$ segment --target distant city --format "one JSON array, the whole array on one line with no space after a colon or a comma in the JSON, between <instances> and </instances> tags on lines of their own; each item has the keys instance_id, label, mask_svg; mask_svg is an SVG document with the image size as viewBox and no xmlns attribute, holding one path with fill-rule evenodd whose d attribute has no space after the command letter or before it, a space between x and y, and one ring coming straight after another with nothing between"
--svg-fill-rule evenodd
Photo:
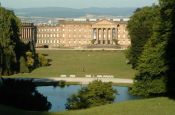
<instances>
[{"instance_id":1,"label":"distant city","mask_svg":"<svg viewBox=\"0 0 175 115\"><path fill-rule=\"evenodd\" d=\"M43 24L50 25L54 25L59 23L59 20L76 21L86 21L89 19L96 21L98 19L114 19L114 21L117 20L123 19L128 20L128 18L132 15L136 8L96 8L96 7L80 9L66 8L58 7L50 8L52 7L47 7L45 8L32 8L16 9L12 9L17 15L21 20L23 22L28 22L33 23L37 25Z\"/></svg>"}]
</instances>

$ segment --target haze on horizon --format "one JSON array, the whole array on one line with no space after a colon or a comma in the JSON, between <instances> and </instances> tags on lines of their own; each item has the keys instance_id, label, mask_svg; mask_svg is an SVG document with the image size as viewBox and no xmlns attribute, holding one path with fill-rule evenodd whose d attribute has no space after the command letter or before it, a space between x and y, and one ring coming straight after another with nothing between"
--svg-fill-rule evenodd
<instances>
[{"instance_id":1,"label":"haze on horizon","mask_svg":"<svg viewBox=\"0 0 175 115\"><path fill-rule=\"evenodd\" d=\"M98 7L119 7L117 8L126 7L138 7L149 6L155 3L158 4L158 0L132 0L132 3L131 0L0 0L1 5L5 7L12 8L30 8L37 7L35 8L44 7L59 7L76 8L81 9L81 8Z\"/></svg>"}]
</instances>

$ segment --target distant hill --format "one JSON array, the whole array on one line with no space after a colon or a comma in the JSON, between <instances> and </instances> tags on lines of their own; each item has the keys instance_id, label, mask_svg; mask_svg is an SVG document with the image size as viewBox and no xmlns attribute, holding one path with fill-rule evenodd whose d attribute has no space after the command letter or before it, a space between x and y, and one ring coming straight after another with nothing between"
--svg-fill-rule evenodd
<instances>
[{"instance_id":1,"label":"distant hill","mask_svg":"<svg viewBox=\"0 0 175 115\"><path fill-rule=\"evenodd\" d=\"M45 7L41 8L29 8L17 9L13 9L15 13L19 16L32 17L30 16L41 17L57 18L71 18L82 17L87 15L91 15L102 16L100 15L107 16L122 16L126 17L131 16L133 12L134 12L136 8L99 8L95 7L80 9L69 8L59 7Z\"/></svg>"}]
</instances>

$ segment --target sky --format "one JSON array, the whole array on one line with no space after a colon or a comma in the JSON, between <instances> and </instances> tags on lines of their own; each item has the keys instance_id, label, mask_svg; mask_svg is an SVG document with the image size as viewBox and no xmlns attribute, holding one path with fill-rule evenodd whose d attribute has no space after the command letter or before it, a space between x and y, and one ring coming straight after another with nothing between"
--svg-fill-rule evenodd
<instances>
[{"instance_id":1,"label":"sky","mask_svg":"<svg viewBox=\"0 0 175 115\"><path fill-rule=\"evenodd\" d=\"M60 7L77 8L81 8L98 7L138 7L149 6L153 4L154 3L158 3L158 0L0 0L1 4L3 7L14 8L24 8L41 7Z\"/></svg>"}]
</instances>

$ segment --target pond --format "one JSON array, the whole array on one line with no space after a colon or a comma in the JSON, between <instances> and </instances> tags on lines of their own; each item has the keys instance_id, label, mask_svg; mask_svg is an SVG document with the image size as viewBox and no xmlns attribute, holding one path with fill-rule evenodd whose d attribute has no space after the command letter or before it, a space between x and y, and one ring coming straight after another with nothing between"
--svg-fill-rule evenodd
<instances>
[{"instance_id":1,"label":"pond","mask_svg":"<svg viewBox=\"0 0 175 115\"><path fill-rule=\"evenodd\" d=\"M47 86L38 86L37 89L39 92L45 96L47 96L48 101L51 102L52 106L50 110L48 111L53 112L63 111L67 110L65 108L65 103L67 102L67 98L71 96L73 94L77 92L78 92L78 91L81 87L81 85L69 85L71 86L66 86L63 88L59 87ZM138 99L138 97L133 96L128 93L128 87L117 86L113 86L114 89L117 89L118 93L117 95L116 93L116 97L114 102L120 102L129 100Z\"/></svg>"}]
</instances>

